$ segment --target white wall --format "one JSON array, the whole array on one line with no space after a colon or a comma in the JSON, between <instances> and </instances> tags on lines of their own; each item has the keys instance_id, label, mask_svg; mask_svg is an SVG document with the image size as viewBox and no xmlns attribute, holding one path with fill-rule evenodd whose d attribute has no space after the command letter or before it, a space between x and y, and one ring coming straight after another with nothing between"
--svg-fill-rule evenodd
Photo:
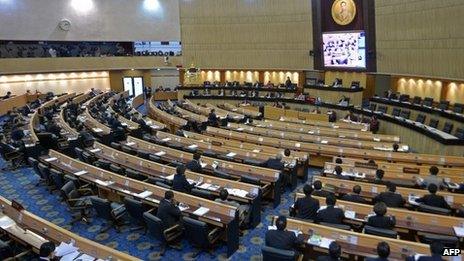
<instances>
[{"instance_id":1,"label":"white wall","mask_svg":"<svg viewBox=\"0 0 464 261\"><path fill-rule=\"evenodd\" d=\"M133 41L137 40L166 41L180 41L179 0L0 0L0 40L56 40L79 41ZM70 31L65 32L58 28L58 22L64 18L70 20L72 24ZM81 5L87 2L93 3L93 7L87 11L79 11L75 4ZM145 6L146 1L160 4L155 10L148 10Z\"/></svg>"},{"instance_id":2,"label":"white wall","mask_svg":"<svg viewBox=\"0 0 464 261\"><path fill-rule=\"evenodd\" d=\"M179 73L180 72L175 69L163 69L159 70L153 70L150 72L151 78L151 85L152 89L157 89L160 85L164 87L164 88L168 87L172 89L178 85L179 83Z\"/></svg>"}]
</instances>

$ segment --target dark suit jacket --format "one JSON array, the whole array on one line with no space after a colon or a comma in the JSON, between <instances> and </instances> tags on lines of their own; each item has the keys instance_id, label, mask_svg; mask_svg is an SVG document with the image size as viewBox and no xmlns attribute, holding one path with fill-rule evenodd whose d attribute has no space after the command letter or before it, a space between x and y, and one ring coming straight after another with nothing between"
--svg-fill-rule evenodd
<instances>
[{"instance_id":1,"label":"dark suit jacket","mask_svg":"<svg viewBox=\"0 0 464 261\"><path fill-rule=\"evenodd\" d=\"M369 202L368 201L364 199L364 198L357 194L347 194L343 196L342 199L343 200L359 203L365 204Z\"/></svg>"},{"instance_id":2,"label":"dark suit jacket","mask_svg":"<svg viewBox=\"0 0 464 261\"><path fill-rule=\"evenodd\" d=\"M267 164L267 168L269 168L277 170L283 170L284 168L284 164L279 160L272 158L271 158L267 161L266 166Z\"/></svg>"},{"instance_id":3,"label":"dark suit jacket","mask_svg":"<svg viewBox=\"0 0 464 261\"><path fill-rule=\"evenodd\" d=\"M198 172L200 173L202 172L202 168L200 163L196 160L192 160L186 164L186 168L194 172Z\"/></svg>"},{"instance_id":4,"label":"dark suit jacket","mask_svg":"<svg viewBox=\"0 0 464 261\"><path fill-rule=\"evenodd\" d=\"M306 219L315 219L320 205L318 200L311 197L306 197L302 198L299 198L295 203L294 207L297 212L296 216L297 218Z\"/></svg>"},{"instance_id":5,"label":"dark suit jacket","mask_svg":"<svg viewBox=\"0 0 464 261\"><path fill-rule=\"evenodd\" d=\"M319 211L317 214L316 218L316 222L323 222L337 224L342 224L342 222L344 218L344 213L342 209L336 208L333 206L327 206L327 208Z\"/></svg>"},{"instance_id":6,"label":"dark suit jacket","mask_svg":"<svg viewBox=\"0 0 464 261\"><path fill-rule=\"evenodd\" d=\"M177 191L182 192L189 193L191 190L193 186L189 184L189 183L186 178L185 175L176 175L178 174L174 175L173 184L173 189Z\"/></svg>"},{"instance_id":7,"label":"dark suit jacket","mask_svg":"<svg viewBox=\"0 0 464 261\"><path fill-rule=\"evenodd\" d=\"M332 195L334 194L328 191L320 190L314 190L312 194L314 196L324 197L324 198L328 196L328 195Z\"/></svg>"},{"instance_id":8,"label":"dark suit jacket","mask_svg":"<svg viewBox=\"0 0 464 261\"><path fill-rule=\"evenodd\" d=\"M417 261L441 261L443 260L441 256L439 255L434 255L430 256L423 256L419 257ZM415 261L414 257L412 256L405 259L408 261Z\"/></svg>"},{"instance_id":9,"label":"dark suit jacket","mask_svg":"<svg viewBox=\"0 0 464 261\"><path fill-rule=\"evenodd\" d=\"M368 220L367 225L378 228L387 229L393 229L396 223L396 221L394 217L382 216L372 216L368 218Z\"/></svg>"},{"instance_id":10,"label":"dark suit jacket","mask_svg":"<svg viewBox=\"0 0 464 261\"><path fill-rule=\"evenodd\" d=\"M179 208L170 202L170 201L164 199L160 201L160 204L157 213L157 217L161 219L166 228L172 227L178 223L180 218L181 218L182 214Z\"/></svg>"},{"instance_id":11,"label":"dark suit jacket","mask_svg":"<svg viewBox=\"0 0 464 261\"><path fill-rule=\"evenodd\" d=\"M265 238L265 242L266 246L272 247L283 250L295 250L296 246L303 243L303 242L302 238L296 237L294 232L290 231L268 230L266 233Z\"/></svg>"},{"instance_id":12,"label":"dark suit jacket","mask_svg":"<svg viewBox=\"0 0 464 261\"><path fill-rule=\"evenodd\" d=\"M437 207L441 208L450 209L450 207L446 201L445 201L444 197L439 195L433 194L428 194L419 199L415 200L418 202L423 203L426 205L432 206L433 207Z\"/></svg>"},{"instance_id":13,"label":"dark suit jacket","mask_svg":"<svg viewBox=\"0 0 464 261\"><path fill-rule=\"evenodd\" d=\"M387 191L388 192L383 192L378 195L374 198L374 202L383 202L389 207L403 207L405 202L405 201L401 195L399 194Z\"/></svg>"},{"instance_id":14,"label":"dark suit jacket","mask_svg":"<svg viewBox=\"0 0 464 261\"><path fill-rule=\"evenodd\" d=\"M209 113L208 118L208 122L212 123L216 123L217 121L217 117L215 113Z\"/></svg>"}]
</instances>

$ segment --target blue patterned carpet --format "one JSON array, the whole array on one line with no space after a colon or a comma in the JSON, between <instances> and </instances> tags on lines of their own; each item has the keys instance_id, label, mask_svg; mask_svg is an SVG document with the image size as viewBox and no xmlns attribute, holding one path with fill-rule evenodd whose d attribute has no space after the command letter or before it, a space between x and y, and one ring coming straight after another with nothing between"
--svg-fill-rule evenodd
<instances>
[{"instance_id":1,"label":"blue patterned carpet","mask_svg":"<svg viewBox=\"0 0 464 261\"><path fill-rule=\"evenodd\" d=\"M58 194L50 194L44 186L36 186L38 181L38 177L31 168L24 168L19 170L11 172L1 172L0 177L0 195L11 200L14 199L23 204L27 210L60 226L82 236L100 243L130 254L145 260L192 260L191 254L194 250L187 241L182 241L182 250L167 250L163 258L159 256L159 247L150 248L152 244L157 244L156 240L142 233L128 231L125 228L122 233L117 233L113 228L104 233L98 233L104 223L102 219L97 218L93 218L91 224L77 223L71 227L69 224L71 217L64 203L59 200ZM261 260L261 247L264 243L264 235L273 215L288 215L288 209L293 201L293 192L287 191L283 197L280 205L275 210L271 207L265 207L262 216L262 222L254 229L246 231L240 239L240 246L238 250L229 260ZM203 253L198 256L196 260L226 260L226 246L222 244L215 249L213 257L208 253ZM0 160L1 168L5 163ZM309 170L311 175L316 170Z\"/></svg>"}]
</instances>

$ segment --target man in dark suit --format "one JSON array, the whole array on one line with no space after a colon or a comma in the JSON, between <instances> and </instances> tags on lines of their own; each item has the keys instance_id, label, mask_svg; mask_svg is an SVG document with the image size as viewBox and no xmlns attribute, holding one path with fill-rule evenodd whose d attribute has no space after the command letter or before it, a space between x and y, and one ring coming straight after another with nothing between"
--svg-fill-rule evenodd
<instances>
[{"instance_id":1,"label":"man in dark suit","mask_svg":"<svg viewBox=\"0 0 464 261\"><path fill-rule=\"evenodd\" d=\"M401 195L396 193L396 185L390 182L388 184L387 182L387 187L388 191L384 192L381 193L374 198L374 202L383 202L389 207L396 207L394 208L403 207L405 202L405 201Z\"/></svg>"},{"instance_id":2,"label":"man in dark suit","mask_svg":"<svg viewBox=\"0 0 464 261\"><path fill-rule=\"evenodd\" d=\"M313 191L312 185L306 184L303 189L305 196L304 198L300 198L295 202L294 207L294 208L296 212L296 216L297 218L306 219L312 219L314 220L317 214L317 212L319 208L319 202L318 200L311 197L311 194Z\"/></svg>"},{"instance_id":3,"label":"man in dark suit","mask_svg":"<svg viewBox=\"0 0 464 261\"><path fill-rule=\"evenodd\" d=\"M337 261L342 259L340 259L341 253L341 246L336 242L334 241L329 244L329 254L326 256L320 256L315 260L320 261Z\"/></svg>"},{"instance_id":4,"label":"man in dark suit","mask_svg":"<svg viewBox=\"0 0 464 261\"><path fill-rule=\"evenodd\" d=\"M336 202L336 198L332 195L330 195L326 197L326 208L324 209L319 210L316 216L316 220L315 221L319 223L322 222L336 224L342 224L343 219L345 218L343 210L335 207Z\"/></svg>"},{"instance_id":5,"label":"man in dark suit","mask_svg":"<svg viewBox=\"0 0 464 261\"><path fill-rule=\"evenodd\" d=\"M350 176L344 176L342 175L343 171L343 168L341 166L337 165L338 166L335 166L334 170L334 174L336 175L338 179L343 179L347 180L352 179L354 180L354 178L350 178Z\"/></svg>"},{"instance_id":6,"label":"man in dark suit","mask_svg":"<svg viewBox=\"0 0 464 261\"><path fill-rule=\"evenodd\" d=\"M42 260L55 260L55 244L51 242L45 242L40 246L39 255L39 261Z\"/></svg>"},{"instance_id":7,"label":"man in dark suit","mask_svg":"<svg viewBox=\"0 0 464 261\"><path fill-rule=\"evenodd\" d=\"M119 120L119 114L115 114L113 119L111 123L111 128L115 130L115 129L122 128L123 128L123 126Z\"/></svg>"},{"instance_id":8,"label":"man in dark suit","mask_svg":"<svg viewBox=\"0 0 464 261\"><path fill-rule=\"evenodd\" d=\"M438 187L436 184L430 183L432 184L428 185L428 190L430 194L424 196L418 199L417 198L415 202L422 203L429 206L447 209L451 209L449 205L446 201L443 196L437 195L436 194Z\"/></svg>"},{"instance_id":9,"label":"man in dark suit","mask_svg":"<svg viewBox=\"0 0 464 261\"><path fill-rule=\"evenodd\" d=\"M282 161L282 156L280 153L276 155L275 158L269 158L266 163L267 167L268 168L269 168L281 171L284 169L284 165Z\"/></svg>"},{"instance_id":10,"label":"man in dark suit","mask_svg":"<svg viewBox=\"0 0 464 261\"><path fill-rule=\"evenodd\" d=\"M182 214L180 210L176 205L177 205L174 199L174 193L171 191L166 191L165 193L165 197L160 202L157 213L157 217L162 221L165 227L165 228L169 228L179 223L180 219L182 216Z\"/></svg>"},{"instance_id":11,"label":"man in dark suit","mask_svg":"<svg viewBox=\"0 0 464 261\"><path fill-rule=\"evenodd\" d=\"M324 197L325 198L330 195L334 195L332 193L328 191L322 190L322 182L319 180L317 180L313 182L313 186L314 190L312 194L314 196Z\"/></svg>"},{"instance_id":12,"label":"man in dark suit","mask_svg":"<svg viewBox=\"0 0 464 261\"><path fill-rule=\"evenodd\" d=\"M265 237L265 242L266 246L267 246L283 250L287 250L296 251L296 247L304 242L304 240L301 233L297 238L294 232L285 230L287 223L286 216L279 216L276 221L277 230L267 230Z\"/></svg>"},{"instance_id":13,"label":"man in dark suit","mask_svg":"<svg viewBox=\"0 0 464 261\"><path fill-rule=\"evenodd\" d=\"M373 211L374 209L375 216L370 216L367 221L367 225L378 228L387 229L393 229L396 223L395 217L393 216L384 216L387 212L387 208L386 204L382 202L379 202L374 205Z\"/></svg>"},{"instance_id":14,"label":"man in dark suit","mask_svg":"<svg viewBox=\"0 0 464 261\"><path fill-rule=\"evenodd\" d=\"M387 242L381 241L383 242L379 242L377 246L377 251L378 257L376 258L367 258L366 261L388 261L388 257L390 254L390 248Z\"/></svg>"},{"instance_id":15,"label":"man in dark suit","mask_svg":"<svg viewBox=\"0 0 464 261\"><path fill-rule=\"evenodd\" d=\"M409 257L408 256L407 261L440 261L445 260L442 258L442 254L444 247L444 245L439 241L433 241L430 246L431 256L422 256L420 257L416 260L414 256Z\"/></svg>"},{"instance_id":16,"label":"man in dark suit","mask_svg":"<svg viewBox=\"0 0 464 261\"><path fill-rule=\"evenodd\" d=\"M368 202L364 198L360 196L361 191L361 187L359 185L355 185L353 188L353 193L347 194L342 197L342 200L344 200L358 203L367 204Z\"/></svg>"},{"instance_id":17,"label":"man in dark suit","mask_svg":"<svg viewBox=\"0 0 464 261\"><path fill-rule=\"evenodd\" d=\"M218 126L218 122L217 117L215 113L215 109L211 109L211 110L208 116L208 123L212 126Z\"/></svg>"},{"instance_id":18,"label":"man in dark suit","mask_svg":"<svg viewBox=\"0 0 464 261\"><path fill-rule=\"evenodd\" d=\"M185 167L183 166L178 166L176 169L176 174L174 175L173 184L173 189L177 191L186 193L190 193L191 190L193 186L187 180L185 176Z\"/></svg>"},{"instance_id":19,"label":"man in dark suit","mask_svg":"<svg viewBox=\"0 0 464 261\"><path fill-rule=\"evenodd\" d=\"M200 162L201 156L201 154L197 153L194 153L193 158L193 159L186 164L186 168L194 172L201 173L202 171L202 167Z\"/></svg>"}]
</instances>

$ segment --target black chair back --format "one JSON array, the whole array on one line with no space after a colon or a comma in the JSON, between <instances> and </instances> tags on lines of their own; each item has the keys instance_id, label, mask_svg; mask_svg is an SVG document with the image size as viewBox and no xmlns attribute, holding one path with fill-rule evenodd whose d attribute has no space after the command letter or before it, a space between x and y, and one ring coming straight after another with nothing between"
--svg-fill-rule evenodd
<instances>
[{"instance_id":1,"label":"black chair back","mask_svg":"<svg viewBox=\"0 0 464 261\"><path fill-rule=\"evenodd\" d=\"M149 154L149 160L160 163L161 162L162 162L161 158L158 156L153 154Z\"/></svg>"},{"instance_id":2,"label":"black chair back","mask_svg":"<svg viewBox=\"0 0 464 261\"><path fill-rule=\"evenodd\" d=\"M397 232L393 230L378 228L366 225L364 228L364 230L365 234L369 234L374 235L391 238L397 238Z\"/></svg>"},{"instance_id":3,"label":"black chair back","mask_svg":"<svg viewBox=\"0 0 464 261\"><path fill-rule=\"evenodd\" d=\"M38 165L39 163L35 158L29 157L28 160L29 165L34 169L35 173L41 177L42 177L39 170Z\"/></svg>"},{"instance_id":4,"label":"black chair back","mask_svg":"<svg viewBox=\"0 0 464 261\"><path fill-rule=\"evenodd\" d=\"M387 106L381 105L378 106L378 111L382 113L387 113Z\"/></svg>"},{"instance_id":5,"label":"black chair back","mask_svg":"<svg viewBox=\"0 0 464 261\"><path fill-rule=\"evenodd\" d=\"M455 134L456 137L460 139L464 139L464 129L460 128L457 128Z\"/></svg>"},{"instance_id":6,"label":"black chair back","mask_svg":"<svg viewBox=\"0 0 464 261\"><path fill-rule=\"evenodd\" d=\"M219 170L214 170L214 175L220 178L227 179L232 179L232 178L229 174Z\"/></svg>"},{"instance_id":7,"label":"black chair back","mask_svg":"<svg viewBox=\"0 0 464 261\"><path fill-rule=\"evenodd\" d=\"M261 185L261 183L260 179L256 177L246 176L241 176L240 181L241 182L257 185Z\"/></svg>"},{"instance_id":8,"label":"black chair back","mask_svg":"<svg viewBox=\"0 0 464 261\"><path fill-rule=\"evenodd\" d=\"M135 170L130 169L126 169L126 176L132 179L136 179L137 180L142 181L146 179L146 177L139 172Z\"/></svg>"},{"instance_id":9,"label":"black chair back","mask_svg":"<svg viewBox=\"0 0 464 261\"><path fill-rule=\"evenodd\" d=\"M454 126L453 124L449 122L445 122L443 130L444 132L450 134L452 131Z\"/></svg>"},{"instance_id":10,"label":"black chair back","mask_svg":"<svg viewBox=\"0 0 464 261\"><path fill-rule=\"evenodd\" d=\"M279 249L267 246L263 246L262 249L263 261L294 261L295 259L296 254L294 251L284 250Z\"/></svg>"},{"instance_id":11,"label":"black chair back","mask_svg":"<svg viewBox=\"0 0 464 261\"><path fill-rule=\"evenodd\" d=\"M459 113L462 114L464 110L464 104L456 103L455 102L453 110L455 113Z\"/></svg>"},{"instance_id":12,"label":"black chair back","mask_svg":"<svg viewBox=\"0 0 464 261\"><path fill-rule=\"evenodd\" d=\"M122 175L124 174L124 170L120 167L116 165L112 164L110 164L110 168L109 166L110 171L114 172L114 173Z\"/></svg>"},{"instance_id":13,"label":"black chair back","mask_svg":"<svg viewBox=\"0 0 464 261\"><path fill-rule=\"evenodd\" d=\"M448 110L449 106L449 101L440 101L438 108L441 110Z\"/></svg>"},{"instance_id":14,"label":"black chair back","mask_svg":"<svg viewBox=\"0 0 464 261\"><path fill-rule=\"evenodd\" d=\"M199 190L199 189L194 188L192 189L190 194L194 195L195 196L207 199L212 199L212 195L211 192L203 190Z\"/></svg>"},{"instance_id":15,"label":"black chair back","mask_svg":"<svg viewBox=\"0 0 464 261\"><path fill-rule=\"evenodd\" d=\"M194 246L200 248L206 248L209 246L208 233L209 233L207 224L205 222L197 220L187 217L183 217L183 222L185 230L185 236L188 241Z\"/></svg>"},{"instance_id":16,"label":"black chair back","mask_svg":"<svg viewBox=\"0 0 464 261\"><path fill-rule=\"evenodd\" d=\"M392 115L395 116L399 116L401 112L401 109L397 108L393 108Z\"/></svg>"},{"instance_id":17,"label":"black chair back","mask_svg":"<svg viewBox=\"0 0 464 261\"><path fill-rule=\"evenodd\" d=\"M418 211L435 214L445 215L449 215L451 212L451 210L443 208L435 207L423 204L420 204L418 207Z\"/></svg>"},{"instance_id":18,"label":"black chair back","mask_svg":"<svg viewBox=\"0 0 464 261\"><path fill-rule=\"evenodd\" d=\"M453 236L440 235L427 233L420 233L419 235L421 239L422 242L425 243L430 244L436 241L441 242L442 242L444 246L450 248L454 248L458 247L459 243L459 239L457 237Z\"/></svg>"},{"instance_id":19,"label":"black chair back","mask_svg":"<svg viewBox=\"0 0 464 261\"><path fill-rule=\"evenodd\" d=\"M59 171L54 169L51 169L50 171L50 175L51 181L53 184L57 189L61 189L64 185L64 180L62 172Z\"/></svg>"},{"instance_id":20,"label":"black chair back","mask_svg":"<svg viewBox=\"0 0 464 261\"><path fill-rule=\"evenodd\" d=\"M432 107L433 103L433 98L427 97L425 97L423 102L422 105L430 107Z\"/></svg>"},{"instance_id":21,"label":"black chair back","mask_svg":"<svg viewBox=\"0 0 464 261\"><path fill-rule=\"evenodd\" d=\"M83 151L82 156L82 157L84 161L85 162L89 164L93 165L94 161L96 160L95 157L88 152L87 151Z\"/></svg>"},{"instance_id":22,"label":"black chair back","mask_svg":"<svg viewBox=\"0 0 464 261\"><path fill-rule=\"evenodd\" d=\"M149 153L142 151L138 150L140 151L137 151L137 156L144 159L148 160L150 155Z\"/></svg>"},{"instance_id":23,"label":"black chair back","mask_svg":"<svg viewBox=\"0 0 464 261\"><path fill-rule=\"evenodd\" d=\"M163 231L164 231L164 227L162 221L157 217L149 212L145 212L144 214L143 212L143 217L147 225L147 229L148 233L156 239L162 242L166 241Z\"/></svg>"},{"instance_id":24,"label":"black chair back","mask_svg":"<svg viewBox=\"0 0 464 261\"><path fill-rule=\"evenodd\" d=\"M351 227L348 225L342 224L338 224L323 222L322 222L319 224L326 226L335 228L349 231L351 230Z\"/></svg>"},{"instance_id":25,"label":"black chair back","mask_svg":"<svg viewBox=\"0 0 464 261\"><path fill-rule=\"evenodd\" d=\"M400 114L400 117L407 119L409 119L410 115L411 112L408 110L402 110Z\"/></svg>"},{"instance_id":26,"label":"black chair back","mask_svg":"<svg viewBox=\"0 0 464 261\"><path fill-rule=\"evenodd\" d=\"M145 224L144 217L144 208L142 202L131 198L125 197L124 199L124 203L126 210L131 218L136 221Z\"/></svg>"},{"instance_id":27,"label":"black chair back","mask_svg":"<svg viewBox=\"0 0 464 261\"><path fill-rule=\"evenodd\" d=\"M437 128L439 123L439 120L437 119L430 119L429 124L429 126L433 128Z\"/></svg>"},{"instance_id":28,"label":"black chair back","mask_svg":"<svg viewBox=\"0 0 464 261\"><path fill-rule=\"evenodd\" d=\"M129 154L133 155L137 155L137 151L131 147L124 145L122 146L121 147L122 151Z\"/></svg>"},{"instance_id":29,"label":"black chair back","mask_svg":"<svg viewBox=\"0 0 464 261\"><path fill-rule=\"evenodd\" d=\"M419 104L420 105L422 100L421 97L417 96L416 95L413 99L412 103L415 104Z\"/></svg>"},{"instance_id":30,"label":"black chair back","mask_svg":"<svg viewBox=\"0 0 464 261\"><path fill-rule=\"evenodd\" d=\"M50 179L50 171L49 167L43 164L44 163L39 163L38 165L38 169L40 173L40 176L45 180L48 182Z\"/></svg>"},{"instance_id":31,"label":"black chair back","mask_svg":"<svg viewBox=\"0 0 464 261\"><path fill-rule=\"evenodd\" d=\"M121 150L121 144L116 142L111 142L110 144L112 148L119 150Z\"/></svg>"},{"instance_id":32,"label":"black chair back","mask_svg":"<svg viewBox=\"0 0 464 261\"><path fill-rule=\"evenodd\" d=\"M83 153L83 150L81 148L77 147L74 148L74 149L77 156L79 160L85 162L85 158L84 160L82 153Z\"/></svg>"},{"instance_id":33,"label":"black chair back","mask_svg":"<svg viewBox=\"0 0 464 261\"><path fill-rule=\"evenodd\" d=\"M167 184L162 182L155 182L155 185L168 189L172 189L170 188L172 187Z\"/></svg>"},{"instance_id":34,"label":"black chair back","mask_svg":"<svg viewBox=\"0 0 464 261\"><path fill-rule=\"evenodd\" d=\"M423 124L425 123L426 117L424 114L418 114L416 118L416 122L419 122Z\"/></svg>"},{"instance_id":35,"label":"black chair back","mask_svg":"<svg viewBox=\"0 0 464 261\"><path fill-rule=\"evenodd\" d=\"M111 212L112 210L111 204L108 200L100 198L96 196L91 196L90 199L93 207L96 212L98 217L108 220L111 220L112 218Z\"/></svg>"}]
</instances>

